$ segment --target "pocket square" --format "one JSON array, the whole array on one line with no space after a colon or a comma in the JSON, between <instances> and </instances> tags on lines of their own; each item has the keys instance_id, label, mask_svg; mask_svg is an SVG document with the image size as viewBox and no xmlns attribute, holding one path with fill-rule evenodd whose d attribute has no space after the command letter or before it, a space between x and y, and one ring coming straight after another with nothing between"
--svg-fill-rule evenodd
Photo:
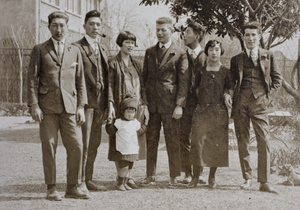
<instances>
[{"instance_id":1,"label":"pocket square","mask_svg":"<svg viewBox=\"0 0 300 210\"><path fill-rule=\"evenodd\" d=\"M70 68L72 68L78 65L78 63L77 62L73 62L70 66Z\"/></svg>"}]
</instances>

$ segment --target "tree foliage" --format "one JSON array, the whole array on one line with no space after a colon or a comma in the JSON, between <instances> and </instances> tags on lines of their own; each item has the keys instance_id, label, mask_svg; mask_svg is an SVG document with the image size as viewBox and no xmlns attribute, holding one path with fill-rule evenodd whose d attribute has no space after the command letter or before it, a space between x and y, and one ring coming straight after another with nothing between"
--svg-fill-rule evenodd
<instances>
[{"instance_id":1,"label":"tree foliage","mask_svg":"<svg viewBox=\"0 0 300 210\"><path fill-rule=\"evenodd\" d=\"M166 4L170 4L170 13L177 19L184 15L188 15L193 20L198 22L206 27L208 33L212 33L212 31L216 31L217 35L223 37L228 34L231 37L237 37L240 41L242 47L244 50L244 45L242 39L242 29L245 22L254 20L260 22L263 32L269 35L263 37L261 40L261 46L268 49L278 45L291 38L296 34L300 27L300 0L141 0L141 5L150 5L163 3Z\"/></svg>"}]
</instances>

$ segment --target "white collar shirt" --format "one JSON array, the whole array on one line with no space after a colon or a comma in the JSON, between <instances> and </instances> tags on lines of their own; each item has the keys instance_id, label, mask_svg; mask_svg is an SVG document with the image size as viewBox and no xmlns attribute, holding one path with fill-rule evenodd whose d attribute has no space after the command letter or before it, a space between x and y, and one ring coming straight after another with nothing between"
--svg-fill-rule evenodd
<instances>
[{"instance_id":1,"label":"white collar shirt","mask_svg":"<svg viewBox=\"0 0 300 210\"><path fill-rule=\"evenodd\" d=\"M62 41L55 40L55 39L51 37L52 40L54 45L55 50L58 54L58 42L60 42L61 53L62 52L63 53L65 41L65 39L61 40Z\"/></svg>"},{"instance_id":2,"label":"white collar shirt","mask_svg":"<svg viewBox=\"0 0 300 210\"><path fill-rule=\"evenodd\" d=\"M246 49L246 50L248 57L252 58L255 58L256 61L258 57L258 46L256 47L251 50L247 48ZM250 55L250 51L252 51L252 57Z\"/></svg>"},{"instance_id":3,"label":"white collar shirt","mask_svg":"<svg viewBox=\"0 0 300 210\"><path fill-rule=\"evenodd\" d=\"M163 43L159 42L159 48L162 48L160 47L164 46L166 50L167 49L171 46L172 43L170 39L169 42L168 42L164 44L161 44Z\"/></svg>"},{"instance_id":4,"label":"white collar shirt","mask_svg":"<svg viewBox=\"0 0 300 210\"><path fill-rule=\"evenodd\" d=\"M196 58L198 56L202 49L200 45L199 45L194 49L188 48L188 53L194 58Z\"/></svg>"},{"instance_id":5,"label":"white collar shirt","mask_svg":"<svg viewBox=\"0 0 300 210\"><path fill-rule=\"evenodd\" d=\"M94 51L98 50L98 46L97 41L96 39L89 36L90 35L85 35L85 37L88 43L93 49Z\"/></svg>"}]
</instances>

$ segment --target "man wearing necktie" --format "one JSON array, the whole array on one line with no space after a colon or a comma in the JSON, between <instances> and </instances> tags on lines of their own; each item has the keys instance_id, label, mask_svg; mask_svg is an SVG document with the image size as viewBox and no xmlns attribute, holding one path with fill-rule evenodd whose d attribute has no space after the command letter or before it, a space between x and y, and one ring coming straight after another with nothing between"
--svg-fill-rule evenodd
<instances>
[{"instance_id":1,"label":"man wearing necktie","mask_svg":"<svg viewBox=\"0 0 300 210\"><path fill-rule=\"evenodd\" d=\"M204 66L205 61L206 57L204 51L202 49L200 44L205 34L205 28L198 23L192 21L188 24L184 34L184 44L188 47L187 51L187 55L189 63L189 67L188 71L190 79L186 105L183 111L183 115L180 121L180 133L181 155L181 163L182 171L185 172L185 177L182 183L189 184L192 179L192 171L190 157L191 144L190 133L191 135L192 119L193 113L196 107L197 101L196 93L194 88L195 84L195 78L196 72ZM193 183L190 183L191 187L196 185L198 182L202 184L206 183L202 175L203 167L194 165L193 166Z\"/></svg>"},{"instance_id":2,"label":"man wearing necktie","mask_svg":"<svg viewBox=\"0 0 300 210\"><path fill-rule=\"evenodd\" d=\"M100 16L100 12L96 10L93 10L86 13L84 27L86 34L82 39L74 43L80 49L83 59L84 71L87 93L88 99L88 103L85 107L86 122L82 126L83 141L82 184L80 187L84 192L88 192L88 190L95 191L102 191L106 190L106 187L95 183L92 178L93 176L94 164L97 154L98 146L99 148L101 142L102 128L103 121L106 120L106 111L108 104L108 66L106 50L103 45L100 45L98 38L100 31L101 21Z\"/></svg>"},{"instance_id":3,"label":"man wearing necktie","mask_svg":"<svg viewBox=\"0 0 300 210\"><path fill-rule=\"evenodd\" d=\"M261 36L261 29L258 22L250 22L245 24L243 32L243 37L246 48L246 52L243 52L235 56L231 59L231 70L234 82L236 83L234 92L232 116L234 120L236 136L238 141L239 155L243 177L245 181L241 186L242 189L249 189L252 184L252 171L250 163L250 155L249 151L250 137L249 131L250 127L250 120L251 120L256 136L258 151L258 182L260 182L259 190L267 192L278 193L269 184L270 169L269 138L268 107L270 100L270 93L281 86L281 80L282 80L276 60L275 56L270 51L259 48L259 43ZM231 101L225 102L230 107Z\"/></svg>"},{"instance_id":4,"label":"man wearing necktie","mask_svg":"<svg viewBox=\"0 0 300 210\"><path fill-rule=\"evenodd\" d=\"M60 201L62 199L56 188L56 165L55 161L58 138L58 131L60 131L63 143L67 152L67 187L65 197L72 198L86 199L90 197L77 187L81 183L82 161L82 142L81 125L85 120L84 107L87 102L86 90L84 76L81 53L78 48L73 45L69 44L65 38L68 28L68 16L64 13L59 11L51 13L48 17L48 27L52 36L49 40L41 44L34 46L31 56L28 72L28 104L31 110L31 115L35 121L40 122L40 136L42 147L43 161L45 180L47 187L47 194L46 198L50 200Z\"/></svg>"},{"instance_id":5,"label":"man wearing necktie","mask_svg":"<svg viewBox=\"0 0 300 210\"><path fill-rule=\"evenodd\" d=\"M171 18L161 17L156 22L156 34L159 42L146 50L143 71L143 81L145 85L146 97L146 102L148 105L150 115L147 133L146 132L147 141L147 176L143 182L142 186L150 185L155 183L157 156L160 135L161 123L163 126L168 156L170 173L170 187L177 187L177 181L176 177L180 175L181 170L180 155L179 124L179 119L181 118L186 101L186 97L189 85L189 76L187 71L188 65L187 55L184 50L172 43L171 38L173 31L173 26Z\"/></svg>"}]
</instances>

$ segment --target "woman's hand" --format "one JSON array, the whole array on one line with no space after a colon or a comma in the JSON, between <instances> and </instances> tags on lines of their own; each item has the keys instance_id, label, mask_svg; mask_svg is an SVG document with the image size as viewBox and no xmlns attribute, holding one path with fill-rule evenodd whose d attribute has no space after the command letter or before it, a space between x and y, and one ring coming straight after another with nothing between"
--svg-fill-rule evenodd
<instances>
[{"instance_id":1,"label":"woman's hand","mask_svg":"<svg viewBox=\"0 0 300 210\"><path fill-rule=\"evenodd\" d=\"M231 109L232 107L232 100L230 94L226 93L224 95L225 106L226 104L227 109Z\"/></svg>"}]
</instances>

